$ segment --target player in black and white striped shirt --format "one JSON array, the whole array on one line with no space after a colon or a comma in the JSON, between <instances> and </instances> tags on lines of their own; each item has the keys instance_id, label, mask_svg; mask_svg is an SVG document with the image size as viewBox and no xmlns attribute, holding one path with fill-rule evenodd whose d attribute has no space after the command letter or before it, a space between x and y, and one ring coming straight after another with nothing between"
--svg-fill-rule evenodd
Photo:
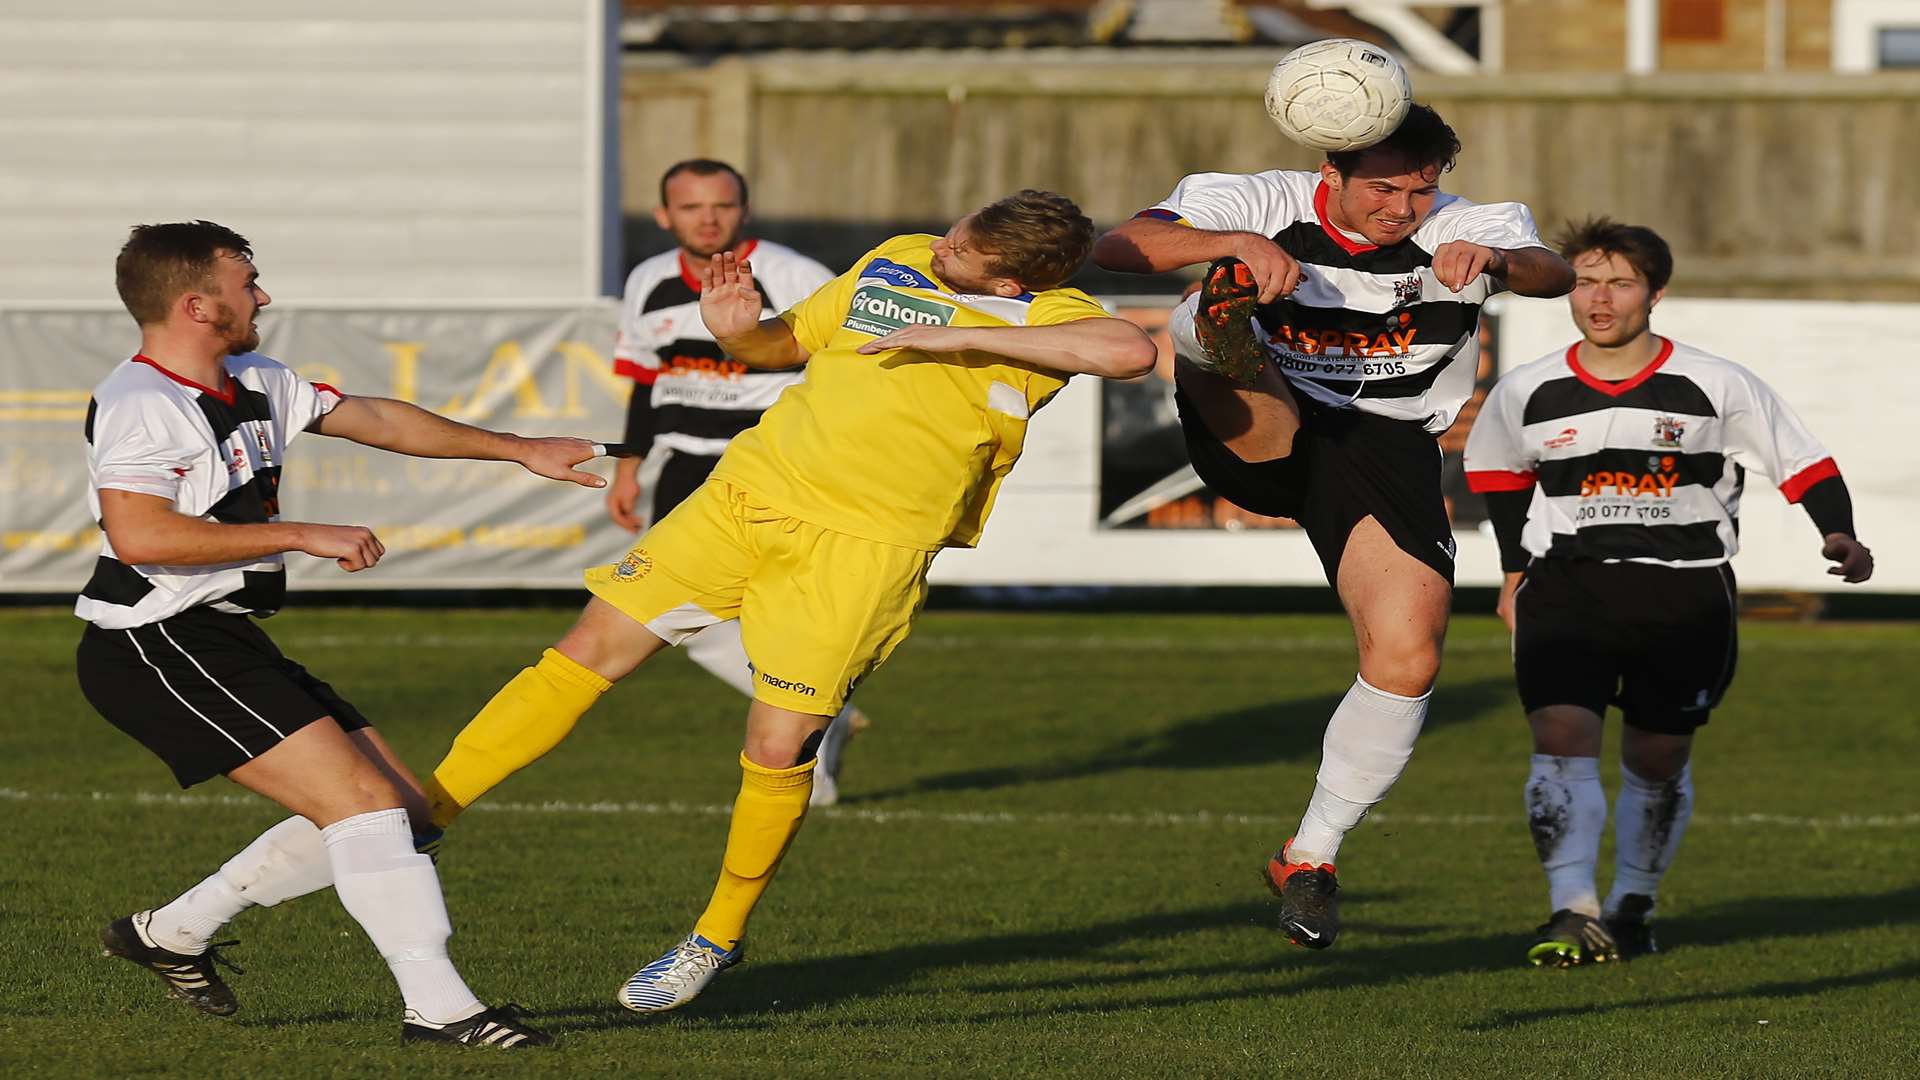
<instances>
[{"instance_id":1,"label":"player in black and white striped shirt","mask_svg":"<svg viewBox=\"0 0 1920 1080\"><path fill-rule=\"evenodd\" d=\"M1846 582L1864 582L1872 572L1871 553L1854 537L1851 498L1833 459L1773 390L1744 367L1652 333L1649 319L1672 273L1671 251L1652 230L1599 219L1571 228L1560 249L1578 273L1569 304L1583 340L1508 373L1496 384L1476 420L1465 451L1469 485L1487 496L1506 574L1498 609L1513 631L1516 675L1535 743L1526 801L1537 850L1548 875L1551 915L1527 953L1536 965L1567 966L1653 950L1651 920L1656 890L1679 845L1694 803L1689 761L1692 739L1730 684L1737 652L1735 586L1729 560L1737 550L1737 514L1748 469L1760 472L1809 512L1822 538L1821 553ZM1621 791L1616 812L1616 876L1604 905L1594 879L1607 808L1598 768L1604 714L1610 704L1622 712Z\"/></svg>"},{"instance_id":2,"label":"player in black and white striped shirt","mask_svg":"<svg viewBox=\"0 0 1920 1080\"><path fill-rule=\"evenodd\" d=\"M1177 400L1193 466L1216 492L1252 512L1295 519L1306 530L1355 627L1360 674L1329 722L1316 787L1298 831L1266 866L1267 883L1281 896L1280 926L1297 945L1330 946L1339 930L1334 860L1342 839L1389 790L1410 758L1437 674L1451 596L1454 544L1441 493L1437 434L1446 430L1473 388L1480 304L1503 287L1528 295L1562 296L1573 280L1566 263L1540 245L1529 211L1517 203L1479 205L1438 191L1461 146L1434 110L1414 104L1398 130L1373 148L1332 154L1317 173L1201 174L1184 178L1168 199L1102 238L1094 258L1107 269L1150 273L1211 261L1201 293L1174 312Z\"/></svg>"},{"instance_id":3,"label":"player in black and white striped shirt","mask_svg":"<svg viewBox=\"0 0 1920 1080\"><path fill-rule=\"evenodd\" d=\"M700 272L716 252L731 251L750 263L769 317L805 299L835 276L826 266L786 246L744 235L750 216L748 180L730 165L709 158L675 162L661 176L655 222L674 236L678 246L639 262L626 280L614 360L616 373L634 380L623 441L647 453L621 458L607 496L609 517L631 533L662 519L707 479L734 436L753 426L784 390L805 378L805 366L778 370L755 369L731 357L716 343L699 314ZM738 621L729 619L690 636L683 646L689 658L751 699L755 688ZM865 714L849 703L829 726L818 753L811 805L832 805L838 801L838 780L844 753L854 731L867 725ZM458 813L458 804L436 800L436 814L445 820Z\"/></svg>"},{"instance_id":4,"label":"player in black and white striped shirt","mask_svg":"<svg viewBox=\"0 0 1920 1080\"><path fill-rule=\"evenodd\" d=\"M524 439L460 425L401 401L345 396L259 354L255 315L268 304L244 237L208 221L135 227L116 263L117 287L142 332L141 352L109 374L94 392L86 424L91 506L104 533L102 554L75 610L88 624L76 653L80 688L99 713L165 761L184 788L221 774L294 813L171 903L116 920L102 932L106 949L161 976L171 995L219 1016L239 1007L214 966L213 936L248 906L271 905L330 886L386 958L406 1001L402 1039L502 1046L538 1045L551 1041L505 1009L486 1009L467 987L445 952L451 929L432 859L417 853L409 806L424 829L427 810L420 786L363 715L328 685L282 654L252 620L276 612L284 594L284 554L297 551L334 560L349 573L372 567L385 551L368 528L279 520L280 471L289 444L306 431L413 455L515 461L538 475L599 487L602 480L572 467L594 455L593 443L575 439Z\"/></svg>"}]
</instances>

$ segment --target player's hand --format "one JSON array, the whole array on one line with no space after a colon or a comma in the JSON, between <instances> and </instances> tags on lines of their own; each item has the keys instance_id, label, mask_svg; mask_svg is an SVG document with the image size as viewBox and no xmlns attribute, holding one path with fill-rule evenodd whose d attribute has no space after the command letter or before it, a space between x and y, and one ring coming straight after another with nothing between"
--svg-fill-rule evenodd
<instances>
[{"instance_id":1,"label":"player's hand","mask_svg":"<svg viewBox=\"0 0 1920 1080\"><path fill-rule=\"evenodd\" d=\"M637 532L641 524L636 508L643 490L638 478L638 459L622 458L616 468L615 476L606 496L606 505L610 519L619 527L631 533Z\"/></svg>"},{"instance_id":2,"label":"player's hand","mask_svg":"<svg viewBox=\"0 0 1920 1080\"><path fill-rule=\"evenodd\" d=\"M527 438L521 437L514 460L534 474L551 479L568 481L590 488L606 487L606 480L596 474L572 467L597 456L594 443L584 439L559 437L539 438Z\"/></svg>"},{"instance_id":3,"label":"player's hand","mask_svg":"<svg viewBox=\"0 0 1920 1080\"><path fill-rule=\"evenodd\" d=\"M1455 240L1440 245L1433 254L1432 270L1440 284L1457 293L1469 286L1483 274L1499 277L1504 275L1506 268L1504 255L1497 250L1467 241Z\"/></svg>"},{"instance_id":4,"label":"player's hand","mask_svg":"<svg viewBox=\"0 0 1920 1080\"><path fill-rule=\"evenodd\" d=\"M1822 557L1839 565L1828 568L1829 575L1840 576L1848 583L1859 583L1867 581L1872 575L1874 564L1871 551L1856 539L1843 533L1830 533L1824 539Z\"/></svg>"},{"instance_id":5,"label":"player's hand","mask_svg":"<svg viewBox=\"0 0 1920 1080\"><path fill-rule=\"evenodd\" d=\"M909 348L927 352L960 352L977 346L977 328L971 328L910 324L859 346L856 351L861 354L872 355L894 349Z\"/></svg>"},{"instance_id":6,"label":"player's hand","mask_svg":"<svg viewBox=\"0 0 1920 1080\"><path fill-rule=\"evenodd\" d=\"M1510 572L1505 575L1495 610L1505 624L1510 633L1516 632L1515 602L1518 587L1524 575L1518 572Z\"/></svg>"},{"instance_id":7,"label":"player's hand","mask_svg":"<svg viewBox=\"0 0 1920 1080\"><path fill-rule=\"evenodd\" d=\"M1236 234L1232 255L1248 266L1259 288L1258 302L1269 303L1280 297L1290 295L1302 281L1303 273L1299 263L1270 239L1253 233Z\"/></svg>"},{"instance_id":8,"label":"player's hand","mask_svg":"<svg viewBox=\"0 0 1920 1080\"><path fill-rule=\"evenodd\" d=\"M299 550L316 557L331 558L346 572L355 572L373 567L386 552L371 529L357 526L313 525L302 526L304 532Z\"/></svg>"},{"instance_id":9,"label":"player's hand","mask_svg":"<svg viewBox=\"0 0 1920 1080\"><path fill-rule=\"evenodd\" d=\"M735 337L750 332L758 326L763 312L763 299L753 280L750 263L739 259L732 251L714 254L701 273L702 288L699 305L701 316L709 331L717 338Z\"/></svg>"}]
</instances>

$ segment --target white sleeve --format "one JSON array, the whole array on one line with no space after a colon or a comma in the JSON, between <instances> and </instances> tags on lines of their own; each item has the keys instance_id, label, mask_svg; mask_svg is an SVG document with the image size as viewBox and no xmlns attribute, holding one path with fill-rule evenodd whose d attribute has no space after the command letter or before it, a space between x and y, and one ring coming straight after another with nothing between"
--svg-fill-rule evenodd
<instances>
[{"instance_id":1,"label":"white sleeve","mask_svg":"<svg viewBox=\"0 0 1920 1080\"><path fill-rule=\"evenodd\" d=\"M1839 473L1830 454L1787 404L1766 384L1746 369L1734 367L1730 381L1723 427L1726 455L1745 468L1759 472L1775 482L1790 502L1796 502L1811 484Z\"/></svg>"},{"instance_id":2,"label":"white sleeve","mask_svg":"<svg viewBox=\"0 0 1920 1080\"><path fill-rule=\"evenodd\" d=\"M1293 205L1287 187L1271 174L1253 175L1214 173L1200 173L1184 177L1168 197L1142 215L1178 221L1209 231L1244 231L1270 236L1303 217L1302 208Z\"/></svg>"},{"instance_id":3,"label":"white sleeve","mask_svg":"<svg viewBox=\"0 0 1920 1080\"><path fill-rule=\"evenodd\" d=\"M790 286L792 298L786 306L799 302L838 276L823 264L809 257L799 256L793 262Z\"/></svg>"},{"instance_id":4,"label":"white sleeve","mask_svg":"<svg viewBox=\"0 0 1920 1080\"><path fill-rule=\"evenodd\" d=\"M647 286L647 277L637 268L629 277L623 297L613 356L615 373L650 383L659 366L657 344L647 338L642 329L640 309Z\"/></svg>"},{"instance_id":5,"label":"white sleeve","mask_svg":"<svg viewBox=\"0 0 1920 1080\"><path fill-rule=\"evenodd\" d=\"M1518 201L1470 205L1454 213L1444 215L1436 224L1436 229L1432 241L1435 245L1455 240L1463 240L1492 248L1504 250L1544 246L1529 208Z\"/></svg>"},{"instance_id":6,"label":"white sleeve","mask_svg":"<svg viewBox=\"0 0 1920 1080\"><path fill-rule=\"evenodd\" d=\"M296 437L334 409L347 396L329 384L309 382L280 362L261 357L258 366L263 384L267 388L271 413L282 426L283 445L292 443Z\"/></svg>"},{"instance_id":7,"label":"white sleeve","mask_svg":"<svg viewBox=\"0 0 1920 1080\"><path fill-rule=\"evenodd\" d=\"M183 433L169 431L164 416L147 415L138 396L126 396L102 404L96 401L91 427L91 456L95 489L121 490L174 500L178 494L182 478L193 465L201 449Z\"/></svg>"},{"instance_id":8,"label":"white sleeve","mask_svg":"<svg viewBox=\"0 0 1920 1080\"><path fill-rule=\"evenodd\" d=\"M1517 380L1510 377L1499 381L1489 393L1470 428L1464 454L1464 465L1470 489L1479 493L1522 490L1534 484L1537 455L1527 446L1522 430L1526 394Z\"/></svg>"}]
</instances>

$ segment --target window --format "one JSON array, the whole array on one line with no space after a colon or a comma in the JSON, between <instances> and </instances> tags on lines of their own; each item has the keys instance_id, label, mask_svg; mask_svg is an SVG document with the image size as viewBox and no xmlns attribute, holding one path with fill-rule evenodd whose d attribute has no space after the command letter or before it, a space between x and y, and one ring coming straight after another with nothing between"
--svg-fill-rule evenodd
<instances>
[{"instance_id":1,"label":"window","mask_svg":"<svg viewBox=\"0 0 1920 1080\"><path fill-rule=\"evenodd\" d=\"M1868 72L1881 69L1920 68L1920 4L1910 0L1833 0L1833 67L1838 72Z\"/></svg>"},{"instance_id":2,"label":"window","mask_svg":"<svg viewBox=\"0 0 1920 1080\"><path fill-rule=\"evenodd\" d=\"M1920 68L1920 25L1909 27L1884 27L1879 29L1877 54L1878 67L1883 69L1904 68Z\"/></svg>"}]
</instances>

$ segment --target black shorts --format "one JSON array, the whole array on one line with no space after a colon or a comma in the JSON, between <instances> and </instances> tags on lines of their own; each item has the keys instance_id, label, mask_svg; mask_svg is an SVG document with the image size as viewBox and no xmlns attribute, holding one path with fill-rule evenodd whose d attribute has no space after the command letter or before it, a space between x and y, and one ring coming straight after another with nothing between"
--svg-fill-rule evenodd
<instances>
[{"instance_id":1,"label":"black shorts","mask_svg":"<svg viewBox=\"0 0 1920 1080\"><path fill-rule=\"evenodd\" d=\"M719 461L719 457L665 449L666 459L653 483L648 523L656 523L662 520L706 480Z\"/></svg>"},{"instance_id":2,"label":"black shorts","mask_svg":"<svg viewBox=\"0 0 1920 1080\"><path fill-rule=\"evenodd\" d=\"M170 767L183 789L227 772L259 756L305 725L329 715L346 732L370 726L369 720L330 687L283 654L251 618L201 607L131 630L106 630L89 624L77 649L78 678L83 694L103 717L149 749Z\"/></svg>"},{"instance_id":3,"label":"black shorts","mask_svg":"<svg viewBox=\"0 0 1920 1080\"><path fill-rule=\"evenodd\" d=\"M1340 561L1353 527L1371 515L1401 549L1453 583L1455 542L1441 491L1442 456L1434 437L1417 424L1347 409L1327 408L1298 395L1302 423L1288 457L1250 464L1231 452L1209 428L1183 392L1175 395L1190 459L1199 477L1217 494L1249 512L1294 520L1307 532L1330 584L1336 584Z\"/></svg>"},{"instance_id":4,"label":"black shorts","mask_svg":"<svg viewBox=\"0 0 1920 1080\"><path fill-rule=\"evenodd\" d=\"M1529 564L1515 599L1514 659L1520 696L1527 712L1554 705L1575 705L1602 715L1609 704L1619 707L1625 723L1648 732L1685 735L1704 725L1732 681L1737 657L1736 590L1730 566L1677 569L1637 563L1612 563L1570 558L1536 558Z\"/></svg>"}]
</instances>

